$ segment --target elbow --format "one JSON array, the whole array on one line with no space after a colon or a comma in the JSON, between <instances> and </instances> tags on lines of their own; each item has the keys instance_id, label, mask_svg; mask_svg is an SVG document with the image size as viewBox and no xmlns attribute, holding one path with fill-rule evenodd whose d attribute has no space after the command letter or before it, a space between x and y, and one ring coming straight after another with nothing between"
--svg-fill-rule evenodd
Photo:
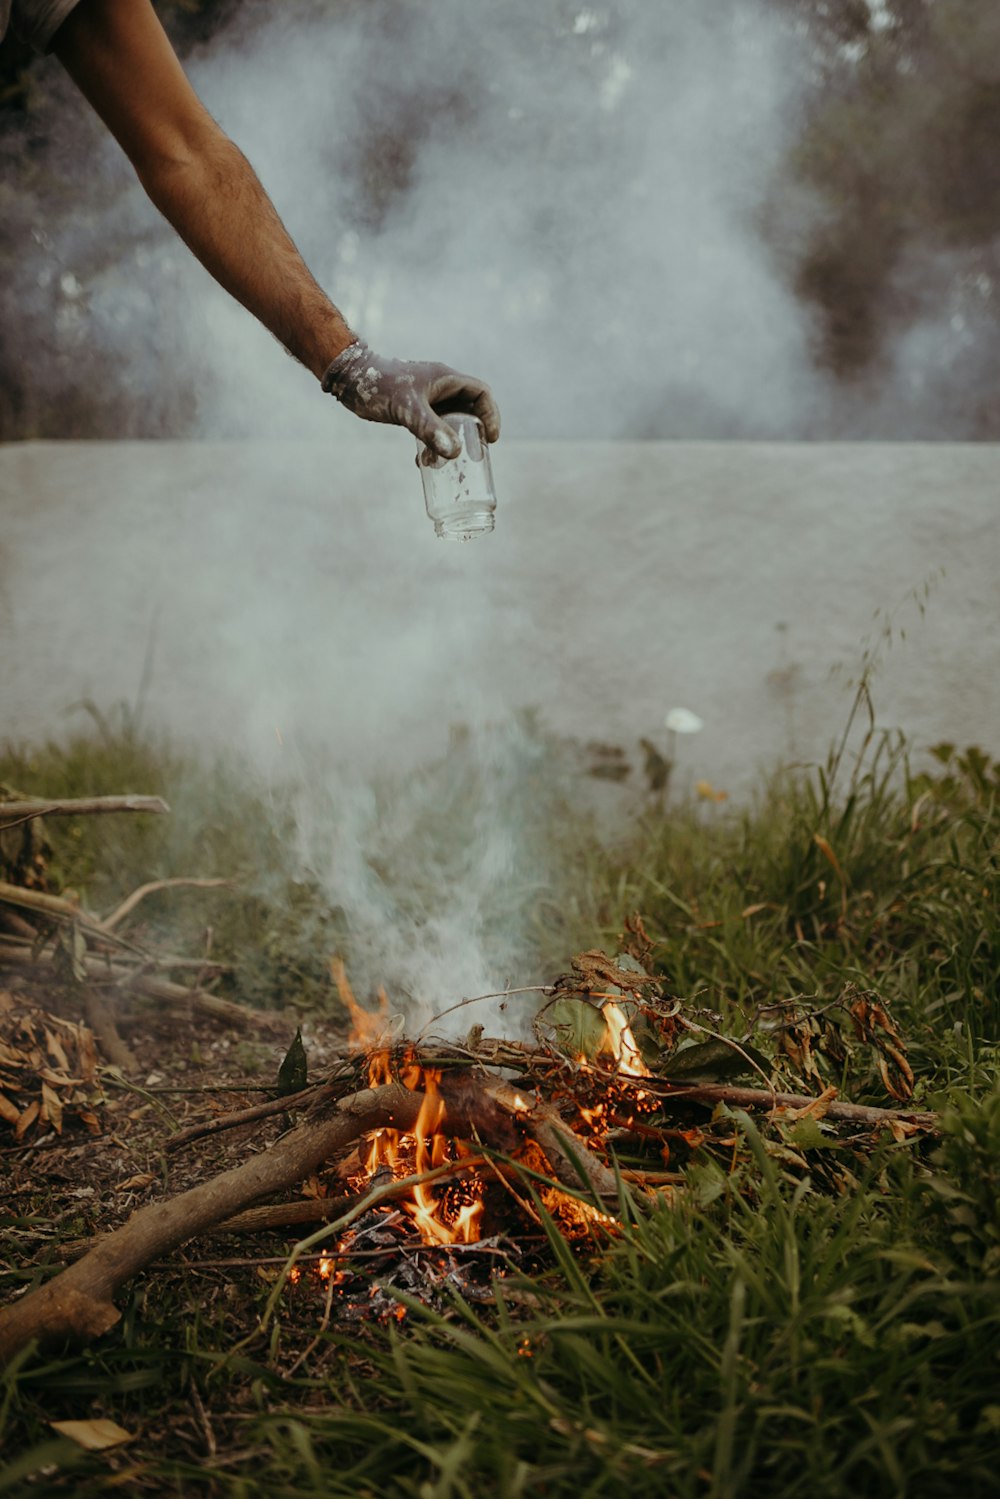
<instances>
[{"instance_id":1,"label":"elbow","mask_svg":"<svg viewBox=\"0 0 1000 1499\"><path fill-rule=\"evenodd\" d=\"M206 114L204 121L187 122L183 127L162 130L127 153L141 183L150 198L159 206L161 198L172 197L182 183L216 175L225 156L235 148L216 123Z\"/></svg>"}]
</instances>

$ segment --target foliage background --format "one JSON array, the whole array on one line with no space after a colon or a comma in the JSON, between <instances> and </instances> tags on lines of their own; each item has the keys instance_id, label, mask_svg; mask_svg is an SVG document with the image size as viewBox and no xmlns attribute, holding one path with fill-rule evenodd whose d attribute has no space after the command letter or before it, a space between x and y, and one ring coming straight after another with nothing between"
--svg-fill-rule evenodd
<instances>
[{"instance_id":1,"label":"foliage background","mask_svg":"<svg viewBox=\"0 0 1000 1499\"><path fill-rule=\"evenodd\" d=\"M587 9L565 0L511 1L470 18L453 0L285 0L279 11L255 0L171 0L158 9L183 58L216 73L241 69L261 37L289 78L303 65L293 46L287 55L273 47L276 26L328 27L331 59L349 53L358 97L350 139L323 143L329 181L336 182L326 237L354 236L365 256L385 238L381 270L391 281L413 249L407 232L413 196L438 190L449 144L473 141L484 177L458 209L446 194L440 212L449 225L549 173L554 187L548 210L544 192L492 205L499 221L520 219L521 258L483 282L482 319L498 328L495 346L467 329L453 340L457 358L468 348L494 378L509 378L502 347L535 335L543 369L530 403L504 392L522 436L995 438L1000 433L997 272L1000 271L1000 20L995 8L971 0L718 0L697 9L612 0ZM53 61L35 57L9 37L0 51L0 438L240 435L237 405L215 400L209 343L221 335L183 312L196 285L185 255L150 212L137 205L128 170ZM628 197L616 195L611 161L630 171L637 153L649 149L649 192L674 163L688 173L679 201L699 234L698 200L703 180L718 181L735 202L742 190L739 255L758 256L789 302L751 318L755 282L733 295L749 321L728 331L702 307L692 326L678 311L692 292L697 302L699 265L734 251L712 243L710 219L699 263L679 259L665 240L629 255L634 228ZM628 128L607 104L643 68L676 89L670 58L684 51L698 27L701 50L692 54L711 102L712 37L722 77L754 78L761 52L787 59L787 96L774 103L775 160L733 160L733 138L686 104L677 119L641 101ZM532 311L536 268L573 286L574 339L551 310ZM806 364L797 376L779 342L770 381L761 347L768 326L787 318ZM501 93L526 81L508 114L484 91L482 62L472 60L476 41L496 54ZM456 266L431 254L416 269L421 287L446 303ZM661 345L635 347L635 304L646 302ZM432 53L473 23L469 52L436 61ZM354 272L335 260L331 290L350 305ZM323 234L305 235L306 256L325 273ZM572 400L541 399L544 382L571 386ZM385 337L406 342L406 318L397 309ZM281 199L281 165L262 174ZM314 99L317 131L328 130L322 98ZM227 368L256 360L233 348ZM491 178L490 163L506 161L510 174ZM605 263L620 246L621 277ZM307 193L291 186L288 213ZM809 388L801 403L780 386ZM735 363L735 389L720 391ZM713 365L709 345L727 344Z\"/></svg>"}]
</instances>

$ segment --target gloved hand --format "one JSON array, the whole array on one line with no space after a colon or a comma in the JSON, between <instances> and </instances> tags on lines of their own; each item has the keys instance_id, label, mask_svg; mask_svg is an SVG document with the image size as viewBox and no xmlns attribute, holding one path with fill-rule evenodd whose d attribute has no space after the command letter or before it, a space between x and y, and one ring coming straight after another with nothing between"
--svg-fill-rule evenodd
<instances>
[{"instance_id":1,"label":"gloved hand","mask_svg":"<svg viewBox=\"0 0 1000 1499\"><path fill-rule=\"evenodd\" d=\"M469 411L481 419L487 442L495 442L499 435L499 413L490 390L482 381L459 373L442 364L385 359L375 354L360 340L343 351L330 365L321 381L323 390L334 395L343 406L362 419L401 425L445 459L457 456L461 447L455 432L441 417L451 411Z\"/></svg>"}]
</instances>

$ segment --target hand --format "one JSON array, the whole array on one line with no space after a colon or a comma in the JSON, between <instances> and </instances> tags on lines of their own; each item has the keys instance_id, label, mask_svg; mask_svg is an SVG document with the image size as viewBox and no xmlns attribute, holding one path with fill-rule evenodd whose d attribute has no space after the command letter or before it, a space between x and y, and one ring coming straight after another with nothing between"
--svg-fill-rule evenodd
<instances>
[{"instance_id":1,"label":"hand","mask_svg":"<svg viewBox=\"0 0 1000 1499\"><path fill-rule=\"evenodd\" d=\"M489 388L483 382L441 364L385 359L373 353L361 340L347 347L329 367L322 380L323 390L334 395L344 407L363 419L401 425L444 458L455 458L460 451L460 443L453 429L441 417L452 411L470 412L481 420L487 442L495 442L499 435L499 413Z\"/></svg>"}]
</instances>

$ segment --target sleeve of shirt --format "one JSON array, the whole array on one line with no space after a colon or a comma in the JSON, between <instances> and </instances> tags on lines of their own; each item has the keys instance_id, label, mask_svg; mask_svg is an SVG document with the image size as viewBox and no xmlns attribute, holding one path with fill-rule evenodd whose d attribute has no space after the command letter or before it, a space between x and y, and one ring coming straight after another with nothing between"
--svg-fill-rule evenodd
<instances>
[{"instance_id":1,"label":"sleeve of shirt","mask_svg":"<svg viewBox=\"0 0 1000 1499\"><path fill-rule=\"evenodd\" d=\"M10 20L13 31L39 52L47 52L58 28L77 4L79 0L12 0Z\"/></svg>"}]
</instances>

